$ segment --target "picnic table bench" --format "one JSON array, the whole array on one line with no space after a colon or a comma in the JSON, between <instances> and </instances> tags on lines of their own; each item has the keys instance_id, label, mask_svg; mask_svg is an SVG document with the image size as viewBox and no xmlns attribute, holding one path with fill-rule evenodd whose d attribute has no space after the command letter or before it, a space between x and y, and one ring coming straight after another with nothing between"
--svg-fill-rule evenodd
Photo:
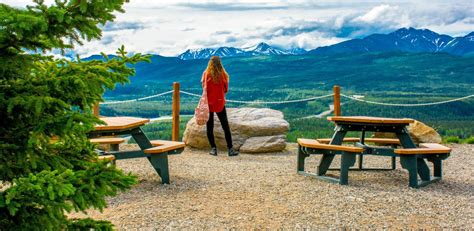
<instances>
[{"instance_id":1,"label":"picnic table bench","mask_svg":"<svg viewBox=\"0 0 474 231\"><path fill-rule=\"evenodd\" d=\"M386 138L365 138L364 142L365 141L367 143L373 143L379 145L400 145L400 141L398 139ZM361 139L356 137L345 137L343 140L344 143L352 143L361 142ZM322 139L317 139L318 142L323 143L329 144L331 142L331 138L320 138Z\"/></svg>"},{"instance_id":2,"label":"picnic table bench","mask_svg":"<svg viewBox=\"0 0 474 231\"><path fill-rule=\"evenodd\" d=\"M446 159L450 154L451 149L439 144L424 143L417 147L409 135L406 127L414 121L411 119L402 119L371 117L349 116L339 116L337 117L328 117L328 121L332 121L336 124L335 133L328 143L326 139L315 140L307 139L298 139L297 171L301 174L315 177L344 185L348 184L348 174L355 162L357 154L361 156L361 161L363 155L371 155L392 157L392 160L399 157L401 166L409 172L409 186L417 188L431 183L440 180L442 176L442 160ZM322 155L316 174L306 172L304 168L305 159L312 154ZM336 155L341 155L341 165L339 178L330 177L326 174L333 160ZM395 133L398 139L396 140L391 139L365 138L365 131L376 132L388 132ZM361 132L361 138L344 138L348 131L357 131ZM432 177L429 168L425 161L425 159L433 163L434 173ZM371 146L366 143L387 144L391 146ZM343 142L351 142L355 144L354 146L343 146ZM372 170L362 168L358 170ZM419 175L421 181L417 180Z\"/></svg>"},{"instance_id":3,"label":"picnic table bench","mask_svg":"<svg viewBox=\"0 0 474 231\"><path fill-rule=\"evenodd\" d=\"M111 154L115 160L135 158L147 158L155 170L161 178L163 183L169 184L170 181L169 176L168 155L179 154L184 150L185 144L182 142L177 142L161 140L149 140L141 128L144 125L149 122L149 120L140 118L130 117L101 117L100 119L106 123L105 125L96 125L95 130L89 133L89 137L93 143L112 144L117 146L104 153L110 157ZM118 150L118 144L123 142L123 138L117 137L113 137L119 135L131 135L138 145L140 150L122 151Z\"/></svg>"},{"instance_id":4,"label":"picnic table bench","mask_svg":"<svg viewBox=\"0 0 474 231\"><path fill-rule=\"evenodd\" d=\"M361 140L361 138L353 137L346 137L343 139L343 143L356 143L360 142L365 143L372 143L379 146L390 146L394 148L398 147L400 145L400 141L398 139L388 138L364 138L364 140ZM364 168L363 165L363 153L361 153L357 156L359 156L358 163L358 167L356 168L352 168L349 170L365 170L363 171L372 170L392 170L396 169L396 158L392 156L391 163L391 167L389 168ZM317 139L318 142L328 144L331 142L331 138L320 138L322 139ZM340 169L334 168L328 169L330 170L338 170Z\"/></svg>"}]
</instances>

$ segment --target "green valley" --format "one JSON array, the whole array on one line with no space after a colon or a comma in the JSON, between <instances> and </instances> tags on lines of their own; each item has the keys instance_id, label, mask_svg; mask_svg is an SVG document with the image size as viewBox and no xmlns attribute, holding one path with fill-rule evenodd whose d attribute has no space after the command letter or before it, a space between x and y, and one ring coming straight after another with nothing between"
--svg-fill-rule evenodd
<instances>
[{"instance_id":1,"label":"green valley","mask_svg":"<svg viewBox=\"0 0 474 231\"><path fill-rule=\"evenodd\" d=\"M223 58L223 63L231 78L228 99L250 101L278 101L307 98L331 93L333 85L341 85L343 95L362 95L367 100L392 103L405 103L409 104L441 101L474 94L474 57L463 57L440 53L362 53L364 54L316 55L264 56ZM198 94L201 92L200 83L201 75L207 64L207 60L181 60L177 58L153 56L152 63L142 63L137 65L137 75L131 78L131 83L106 93L106 100L120 100L131 99L155 94L171 90L173 82L180 82L182 90ZM433 106L407 107L380 106L353 101L343 98L342 113L346 115L364 115L394 117L410 117L424 122L436 128L444 136L455 136L466 138L474 134L474 99ZM332 135L332 125L323 118L304 118L327 110L332 102L331 97L309 102L273 105L229 103L227 107L270 107L284 112L286 119L292 124L288 139L293 140L297 137L322 137ZM102 115L127 115L151 118L171 115L171 97L168 95L144 101L101 106ZM198 98L181 95L181 114L192 114ZM161 123L148 126L151 133L164 138L169 135L170 125Z\"/></svg>"}]
</instances>

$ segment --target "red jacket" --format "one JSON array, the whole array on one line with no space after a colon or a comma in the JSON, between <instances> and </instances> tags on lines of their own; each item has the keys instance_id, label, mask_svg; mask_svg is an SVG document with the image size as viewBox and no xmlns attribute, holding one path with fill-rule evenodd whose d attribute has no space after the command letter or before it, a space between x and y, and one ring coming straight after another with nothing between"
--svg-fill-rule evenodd
<instances>
[{"instance_id":1,"label":"red jacket","mask_svg":"<svg viewBox=\"0 0 474 231\"><path fill-rule=\"evenodd\" d=\"M207 72L204 72L202 81L204 87L204 81L206 81L207 87L207 92L209 108L210 112L221 112L223 109L225 105L225 94L227 93L228 89L228 80L224 73L219 82L215 83Z\"/></svg>"}]
</instances>

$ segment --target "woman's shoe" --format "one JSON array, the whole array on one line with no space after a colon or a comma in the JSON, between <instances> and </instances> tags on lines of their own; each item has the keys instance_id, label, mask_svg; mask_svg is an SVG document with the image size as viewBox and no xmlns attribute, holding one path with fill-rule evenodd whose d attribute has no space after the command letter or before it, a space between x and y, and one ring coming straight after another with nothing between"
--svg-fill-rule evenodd
<instances>
[{"instance_id":1,"label":"woman's shoe","mask_svg":"<svg viewBox=\"0 0 474 231\"><path fill-rule=\"evenodd\" d=\"M213 149L212 147L209 153L210 155L217 156L217 150L214 146Z\"/></svg>"},{"instance_id":2,"label":"woman's shoe","mask_svg":"<svg viewBox=\"0 0 474 231\"><path fill-rule=\"evenodd\" d=\"M231 147L228 151L228 156L235 156L239 155L239 152L232 148Z\"/></svg>"}]
</instances>

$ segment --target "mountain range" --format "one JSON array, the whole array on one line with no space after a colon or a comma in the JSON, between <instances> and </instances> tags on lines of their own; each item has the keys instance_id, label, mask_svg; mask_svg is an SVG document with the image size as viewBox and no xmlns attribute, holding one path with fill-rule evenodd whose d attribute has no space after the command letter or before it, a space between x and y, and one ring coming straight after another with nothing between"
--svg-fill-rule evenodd
<instances>
[{"instance_id":1,"label":"mountain range","mask_svg":"<svg viewBox=\"0 0 474 231\"><path fill-rule=\"evenodd\" d=\"M136 74L131 83L125 86L119 86L113 91L107 91L107 97L127 97L127 95L148 95L167 90L171 84L176 81L182 84L183 89L192 89L200 86L199 79L206 66L209 55L220 55L227 58L223 61L227 70L232 76L234 88L247 89L252 86L257 89L279 89L283 88L304 89L316 89L336 84L361 91L375 90L392 91L404 91L413 90L427 92L441 92L445 93L472 92L474 65L474 33L455 38L445 35L440 35L431 31L406 28L387 34L375 34L362 39L355 39L330 46L318 48L307 52L299 51L289 51L261 43L253 47L243 48L223 47L215 49L202 49L198 52L185 52L188 56L168 57L157 55L151 55L151 63L137 63ZM83 60L103 59L102 55L94 55Z\"/></svg>"},{"instance_id":2,"label":"mountain range","mask_svg":"<svg viewBox=\"0 0 474 231\"><path fill-rule=\"evenodd\" d=\"M244 48L225 47L213 48L189 49L184 52L177 57L183 60L198 59L207 59L213 56L227 57L246 56L274 55L294 55L303 54L307 52L307 51L301 48L296 48L288 50L282 49L277 47L271 46L263 42L252 47Z\"/></svg>"},{"instance_id":3,"label":"mountain range","mask_svg":"<svg viewBox=\"0 0 474 231\"><path fill-rule=\"evenodd\" d=\"M213 56L227 57L246 56L277 55L283 55L322 54L327 55L345 53L385 52L409 52L418 53L423 52L434 53L443 52L459 56L468 55L474 55L474 31L462 37L452 37L448 35L440 34L427 29L402 28L388 34L373 34L363 38L347 40L343 42L328 46L321 47L308 51L301 48L295 48L287 50L261 42L255 46L246 48L225 47L213 48L189 49L177 57L183 60L198 59L207 59Z\"/></svg>"},{"instance_id":4,"label":"mountain range","mask_svg":"<svg viewBox=\"0 0 474 231\"><path fill-rule=\"evenodd\" d=\"M474 51L474 31L463 37L452 37L447 35L439 34L430 30L425 29L403 28L388 34L373 34L361 39L354 39L342 42L334 45L317 48L308 52L310 54L330 54L345 53L368 52L413 52L417 53L422 52L427 52L431 53L442 52L449 53L455 55L461 55L472 54Z\"/></svg>"},{"instance_id":5,"label":"mountain range","mask_svg":"<svg viewBox=\"0 0 474 231\"><path fill-rule=\"evenodd\" d=\"M384 92L397 91L433 92L454 94L464 92L472 92L474 67L474 57L468 56L456 56L444 53L379 52L369 53L349 53L329 55L286 55L250 56L230 57L223 60L224 65L232 80L232 89L231 98L241 97L245 99L254 95L270 95L279 94L274 89L293 89L313 91L315 89L329 89L334 85L342 85L346 90L351 89L362 92L369 91L380 91ZM120 97L129 98L133 95L145 96L167 91L174 82L180 82L182 89L200 91L200 78L207 65L207 59L182 60L176 57L165 57L157 55L153 55L150 63L141 62L135 65L137 75L131 78L131 83L107 92L107 97ZM102 57L96 56L90 59L99 59ZM280 98L287 97L281 94ZM302 98L295 95L293 98Z\"/></svg>"}]
</instances>

